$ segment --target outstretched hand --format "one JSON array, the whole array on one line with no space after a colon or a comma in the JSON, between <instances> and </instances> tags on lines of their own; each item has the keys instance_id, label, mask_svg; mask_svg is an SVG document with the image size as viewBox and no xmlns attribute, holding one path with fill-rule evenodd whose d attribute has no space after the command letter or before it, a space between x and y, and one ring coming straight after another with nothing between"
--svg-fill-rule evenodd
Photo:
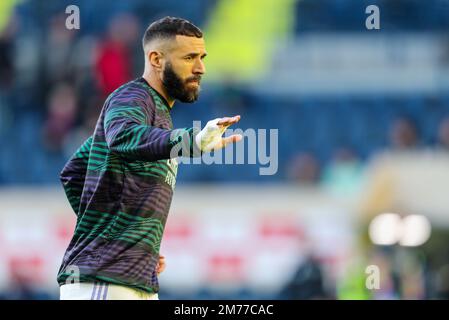
<instances>
[{"instance_id":1,"label":"outstretched hand","mask_svg":"<svg viewBox=\"0 0 449 320\"><path fill-rule=\"evenodd\" d=\"M241 119L240 115L232 117L227 117L219 118L209 121L203 129L198 135L196 139L198 145L202 151L208 151L217 150L225 147L231 143L235 143L242 140L242 135L236 134L223 138L222 136L228 127L236 123Z\"/></svg>"}]
</instances>

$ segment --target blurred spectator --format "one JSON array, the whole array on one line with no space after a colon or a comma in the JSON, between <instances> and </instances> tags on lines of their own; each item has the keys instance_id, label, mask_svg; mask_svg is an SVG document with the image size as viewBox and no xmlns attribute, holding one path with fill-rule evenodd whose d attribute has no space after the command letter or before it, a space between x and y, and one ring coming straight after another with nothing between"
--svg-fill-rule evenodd
<instances>
[{"instance_id":1,"label":"blurred spectator","mask_svg":"<svg viewBox=\"0 0 449 320\"><path fill-rule=\"evenodd\" d=\"M319 182L320 176L320 165L315 155L311 153L306 152L300 153L294 156L289 165L287 174L289 180L300 183L309 184L315 184Z\"/></svg>"},{"instance_id":2,"label":"blurred spectator","mask_svg":"<svg viewBox=\"0 0 449 320\"><path fill-rule=\"evenodd\" d=\"M3 30L0 30L0 137L7 130L11 123L10 118L11 109L10 98L10 93L14 78L13 44L14 46L13 38L15 34L16 27L16 23L14 19L12 19Z\"/></svg>"},{"instance_id":3,"label":"blurred spectator","mask_svg":"<svg viewBox=\"0 0 449 320\"><path fill-rule=\"evenodd\" d=\"M394 120L390 128L389 136L390 140L390 146L395 150L405 150L412 149L418 146L419 139L417 127L414 121L408 117L402 116Z\"/></svg>"},{"instance_id":4,"label":"blurred spectator","mask_svg":"<svg viewBox=\"0 0 449 320\"><path fill-rule=\"evenodd\" d=\"M41 86L42 93L46 96L53 87L62 82L71 82L82 96L78 97L81 99L96 92L93 66L95 63L94 54L97 42L94 36L86 35L77 39L78 30L74 29L70 30L65 27L66 14L60 14L51 18L47 40L43 47L43 62L45 86Z\"/></svg>"},{"instance_id":5,"label":"blurred spectator","mask_svg":"<svg viewBox=\"0 0 449 320\"><path fill-rule=\"evenodd\" d=\"M423 262L419 255L410 250L399 250L396 258L397 270L398 271L392 274L397 276L396 284L400 285L399 293L401 299L414 300L419 300L426 299L426 280Z\"/></svg>"},{"instance_id":6,"label":"blurred spectator","mask_svg":"<svg viewBox=\"0 0 449 320\"><path fill-rule=\"evenodd\" d=\"M322 269L320 262L312 255L308 255L305 259L299 266L291 281L281 290L281 299L292 300L326 299L330 298L324 287L324 281Z\"/></svg>"},{"instance_id":7,"label":"blurred spectator","mask_svg":"<svg viewBox=\"0 0 449 320\"><path fill-rule=\"evenodd\" d=\"M363 171L364 166L363 165L358 157L352 149L348 147L341 147L335 151L332 161L325 167L323 175L323 185L335 194L352 196L360 190Z\"/></svg>"},{"instance_id":8,"label":"blurred spectator","mask_svg":"<svg viewBox=\"0 0 449 320\"><path fill-rule=\"evenodd\" d=\"M435 296L439 299L443 299L448 300L449 298L449 264L446 264L438 270L437 275L437 296Z\"/></svg>"},{"instance_id":9,"label":"blurred spectator","mask_svg":"<svg viewBox=\"0 0 449 320\"><path fill-rule=\"evenodd\" d=\"M8 88L12 85L14 73L13 50L14 41L14 37L16 33L17 27L17 20L13 14L9 22L3 30L0 30L0 92Z\"/></svg>"},{"instance_id":10,"label":"blurred spectator","mask_svg":"<svg viewBox=\"0 0 449 320\"><path fill-rule=\"evenodd\" d=\"M74 53L76 30L70 30L65 27L66 15L62 13L50 18L50 20L47 41L44 47L44 69L48 88L50 88L62 81L72 80L75 74L74 69Z\"/></svg>"},{"instance_id":11,"label":"blurred spectator","mask_svg":"<svg viewBox=\"0 0 449 320\"><path fill-rule=\"evenodd\" d=\"M379 270L380 275L379 284L379 288L371 291L372 298L377 300L398 299L400 298L400 286L398 274L399 270L394 270L398 267L395 264L395 247L384 247L374 246L371 250L369 259L368 264L376 266Z\"/></svg>"},{"instance_id":12,"label":"blurred spectator","mask_svg":"<svg viewBox=\"0 0 449 320\"><path fill-rule=\"evenodd\" d=\"M9 260L9 283L7 284L9 287L5 295L1 298L12 300L45 300L53 298L48 291L40 289L38 284L42 283L42 278L41 278L43 263L41 258L37 257L26 258L22 257L14 257Z\"/></svg>"},{"instance_id":13,"label":"blurred spectator","mask_svg":"<svg viewBox=\"0 0 449 320\"><path fill-rule=\"evenodd\" d=\"M140 42L138 37L139 33L139 25L137 20L133 15L127 14L122 14L113 18L109 26L107 38L99 45L95 69L96 77L101 93L104 97L108 95L120 86L129 81L134 77L133 73L132 58L132 49L136 44Z\"/></svg>"},{"instance_id":14,"label":"blurred spectator","mask_svg":"<svg viewBox=\"0 0 449 320\"><path fill-rule=\"evenodd\" d=\"M241 85L232 78L231 74L217 89L214 93L213 98L213 104L217 109L217 114L221 114L225 110L230 113L243 114L249 106L254 105L251 102L252 97L250 95Z\"/></svg>"},{"instance_id":15,"label":"blurred spectator","mask_svg":"<svg viewBox=\"0 0 449 320\"><path fill-rule=\"evenodd\" d=\"M355 246L353 248L353 252L345 262L345 266L340 277L337 278L336 293L337 299L342 300L367 300L372 298L371 291L367 289L366 285L367 275L365 272L366 268L369 264L366 258L366 249L361 247L360 242Z\"/></svg>"},{"instance_id":16,"label":"blurred spectator","mask_svg":"<svg viewBox=\"0 0 449 320\"><path fill-rule=\"evenodd\" d=\"M446 151L449 151L449 116L444 118L443 119L440 123L438 131L438 141L437 143L440 148Z\"/></svg>"},{"instance_id":17,"label":"blurred spectator","mask_svg":"<svg viewBox=\"0 0 449 320\"><path fill-rule=\"evenodd\" d=\"M86 107L82 112L81 125L75 129L70 132L67 136L64 142L64 157L69 158L74 152L87 138L93 134L101 109L103 105L103 101L99 96L93 95L87 100Z\"/></svg>"},{"instance_id":18,"label":"blurred spectator","mask_svg":"<svg viewBox=\"0 0 449 320\"><path fill-rule=\"evenodd\" d=\"M31 284L28 278L21 275L13 272L11 276L10 282L10 288L7 293L2 299L13 300L48 300L52 298L50 294L46 291L37 289L36 286Z\"/></svg>"},{"instance_id":19,"label":"blurred spectator","mask_svg":"<svg viewBox=\"0 0 449 320\"><path fill-rule=\"evenodd\" d=\"M59 84L51 92L48 99L47 118L45 122L43 130L44 144L48 150L58 152L62 149L64 140L66 137L74 127L78 108L77 105L77 97L73 86L66 84Z\"/></svg>"}]
</instances>

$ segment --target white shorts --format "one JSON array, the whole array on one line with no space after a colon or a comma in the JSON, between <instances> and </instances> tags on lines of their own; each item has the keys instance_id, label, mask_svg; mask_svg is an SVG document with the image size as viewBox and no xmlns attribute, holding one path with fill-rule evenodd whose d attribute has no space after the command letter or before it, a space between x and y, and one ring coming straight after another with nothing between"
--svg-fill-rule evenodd
<instances>
[{"instance_id":1,"label":"white shorts","mask_svg":"<svg viewBox=\"0 0 449 320\"><path fill-rule=\"evenodd\" d=\"M65 284L60 287L60 300L158 300L158 293L152 294L136 289L124 286L101 282L96 282L94 283L81 283Z\"/></svg>"}]
</instances>

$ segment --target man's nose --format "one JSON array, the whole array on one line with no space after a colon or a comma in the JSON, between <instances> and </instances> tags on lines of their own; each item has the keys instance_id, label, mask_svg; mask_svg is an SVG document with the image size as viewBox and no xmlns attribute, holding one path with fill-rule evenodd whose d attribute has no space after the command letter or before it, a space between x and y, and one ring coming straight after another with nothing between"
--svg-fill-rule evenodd
<instances>
[{"instance_id":1,"label":"man's nose","mask_svg":"<svg viewBox=\"0 0 449 320\"><path fill-rule=\"evenodd\" d=\"M196 74L201 74L201 75L205 73L206 71L206 69L203 61L202 60L198 60L195 64L194 66L193 73Z\"/></svg>"}]
</instances>

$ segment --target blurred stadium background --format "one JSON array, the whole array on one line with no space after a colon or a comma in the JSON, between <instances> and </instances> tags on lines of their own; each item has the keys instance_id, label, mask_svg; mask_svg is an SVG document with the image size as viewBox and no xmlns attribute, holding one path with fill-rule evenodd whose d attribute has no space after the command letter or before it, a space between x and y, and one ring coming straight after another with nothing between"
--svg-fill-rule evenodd
<instances>
[{"instance_id":1,"label":"blurred stadium background","mask_svg":"<svg viewBox=\"0 0 449 320\"><path fill-rule=\"evenodd\" d=\"M449 298L449 50L449 0L273 0L105 1L1 0L0 11L0 299L58 299L58 288L55 278L64 251L72 235L75 220L57 177L66 160L92 131L104 98L119 85L142 74L143 62L139 40L148 23L166 15L179 16L190 20L205 30L208 70L200 100L192 105L175 104L172 115L176 127L191 126L193 120L206 121L222 115L242 114L240 129L279 129L279 166L276 175L259 176L260 164L234 165L180 165L176 191L160 251L167 257L167 270L160 276L160 299L445 299ZM372 3L380 7L381 30L365 29L366 7ZM65 7L74 4L80 7L81 29L67 31ZM377 266L380 273L379 289L368 288L372 274L368 266Z\"/></svg>"}]
</instances>

